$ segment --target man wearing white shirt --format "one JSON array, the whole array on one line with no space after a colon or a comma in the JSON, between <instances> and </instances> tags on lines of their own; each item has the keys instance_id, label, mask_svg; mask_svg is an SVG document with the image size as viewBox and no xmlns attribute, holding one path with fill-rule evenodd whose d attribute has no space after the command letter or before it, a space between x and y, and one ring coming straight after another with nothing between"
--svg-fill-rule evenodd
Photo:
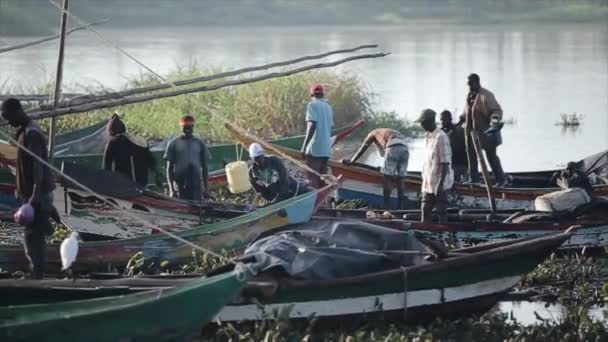
<instances>
[{"instance_id":1,"label":"man wearing white shirt","mask_svg":"<svg viewBox=\"0 0 608 342\"><path fill-rule=\"evenodd\" d=\"M426 132L425 154L422 172L422 187L421 189L422 201L421 209L422 213L422 222L428 223L432 222L432 209L436 208L440 218L439 223L443 224L447 223L448 192L452 188L454 180L454 175L451 166L452 153L449 138L446 133L436 126L436 112L430 109L424 109L417 121Z\"/></svg>"}]
</instances>

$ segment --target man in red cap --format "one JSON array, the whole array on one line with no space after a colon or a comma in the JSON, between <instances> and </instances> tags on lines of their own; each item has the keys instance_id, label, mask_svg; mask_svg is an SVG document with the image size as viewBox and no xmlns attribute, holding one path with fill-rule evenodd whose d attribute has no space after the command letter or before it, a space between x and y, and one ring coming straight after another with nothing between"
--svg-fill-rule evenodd
<instances>
[{"instance_id":1,"label":"man in red cap","mask_svg":"<svg viewBox=\"0 0 608 342\"><path fill-rule=\"evenodd\" d=\"M320 174L327 174L327 169L328 161L331 155L331 130L334 124L334 114L331 106L324 97L324 87L320 84L314 84L310 90L310 95L312 99L308 104L306 113L307 129L306 136L301 151L304 155L308 166ZM311 181L311 185L315 188L320 188L323 184L319 176L313 173L307 172L307 178Z\"/></svg>"},{"instance_id":2,"label":"man in red cap","mask_svg":"<svg viewBox=\"0 0 608 342\"><path fill-rule=\"evenodd\" d=\"M167 177L172 197L198 202L202 201L203 193L208 190L208 168L209 152L205 143L200 138L193 136L193 130L195 123L194 117L190 115L186 115L181 118L179 123L182 128L183 134L171 140L168 145L164 157L167 162Z\"/></svg>"}]
</instances>

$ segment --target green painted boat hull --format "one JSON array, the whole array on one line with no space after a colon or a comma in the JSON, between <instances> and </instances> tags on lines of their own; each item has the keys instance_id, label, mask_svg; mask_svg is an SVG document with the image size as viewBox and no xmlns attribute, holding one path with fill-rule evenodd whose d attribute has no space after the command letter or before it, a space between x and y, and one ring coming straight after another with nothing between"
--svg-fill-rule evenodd
<instances>
[{"instance_id":1,"label":"green painted boat hull","mask_svg":"<svg viewBox=\"0 0 608 342\"><path fill-rule=\"evenodd\" d=\"M241 159L246 161L248 157L247 151L243 150L235 144L222 144L218 145L210 145L209 149L211 157L209 161L209 170L216 170L224 168L225 163L239 160L237 153L242 154ZM101 167L103 155L99 154L90 154L86 155L62 156L54 158L54 164L59 166L63 163L74 163L90 167L97 168ZM273 141L274 144L294 149L299 149L303 142L305 136L294 136ZM164 175L165 162L163 158L164 151L153 151L152 153L157 163L157 171Z\"/></svg>"},{"instance_id":2,"label":"green painted boat hull","mask_svg":"<svg viewBox=\"0 0 608 342\"><path fill-rule=\"evenodd\" d=\"M514 242L504 247L499 247L435 262L359 276L327 280L313 280L309 281L286 278L275 279L279 285L276 292L267 298L256 298L262 305L246 299L227 305L218 315L219 321L247 321L271 318L272 312L287 312L290 318L305 319L313 315L320 318L354 317L365 315L380 315L395 314L402 319L407 314L430 312L439 313L446 312L463 303L468 303L475 307L478 301L488 304L488 300L508 291L520 281L522 276L531 271L571 235L561 233L520 242ZM466 307L460 313L468 313Z\"/></svg>"},{"instance_id":3,"label":"green painted boat hull","mask_svg":"<svg viewBox=\"0 0 608 342\"><path fill-rule=\"evenodd\" d=\"M113 341L132 340L152 341L173 339L195 331L211 320L214 316L245 284L234 272L203 279L197 279L173 289L158 290L123 296L48 304L0 307L0 341Z\"/></svg>"}]
</instances>

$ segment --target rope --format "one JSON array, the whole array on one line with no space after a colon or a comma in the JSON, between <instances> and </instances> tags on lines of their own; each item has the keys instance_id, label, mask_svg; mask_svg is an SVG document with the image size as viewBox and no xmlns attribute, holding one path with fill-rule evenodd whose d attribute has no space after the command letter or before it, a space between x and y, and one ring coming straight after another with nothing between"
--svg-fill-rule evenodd
<instances>
[{"instance_id":1,"label":"rope","mask_svg":"<svg viewBox=\"0 0 608 342\"><path fill-rule=\"evenodd\" d=\"M408 274L407 269L406 267L402 267L403 275L404 292L403 303L403 321L407 323L408 314L407 316L408 303L407 299L408 291Z\"/></svg>"},{"instance_id":2,"label":"rope","mask_svg":"<svg viewBox=\"0 0 608 342\"><path fill-rule=\"evenodd\" d=\"M5 132L0 131L0 134L8 141L14 144L38 161L56 173L61 175L74 184L86 191L98 197L106 204L118 210L123 210L116 205L83 184L62 172L52 165L47 162L18 142ZM130 216L144 225L157 230L166 235L195 249L235 264L234 261L221 255L182 238L160 227L154 226L137 216L125 211ZM162 76L114 43L107 39L91 26L85 27L91 31L102 41L106 44L115 48L137 64L145 69L161 81L173 87L178 88L175 84ZM252 135L252 139L269 149L300 166L306 170L322 178L329 178L328 175L322 175L301 162L289 156L275 148L271 145ZM195 106L199 106L225 123L231 124L224 116L220 115L214 110L207 106L196 102L189 97L186 98ZM82 25L88 24L52 0L49 0L50 3L64 13ZM237 131L243 132L247 134L242 128L233 125ZM330 178L335 185L335 180Z\"/></svg>"},{"instance_id":3,"label":"rope","mask_svg":"<svg viewBox=\"0 0 608 342\"><path fill-rule=\"evenodd\" d=\"M121 211L122 208L108 200L103 196L97 193L83 184L77 181L68 175L65 174L33 152L24 146L8 134L1 130L0 131L0 135L5 139L24 151L39 162L84 190L94 195L109 206ZM178 236L160 227L152 225L144 220L128 211L124 210L127 215L151 229L155 229L166 235L192 247L193 248L230 262L236 264L233 260L193 243Z\"/></svg>"},{"instance_id":4,"label":"rope","mask_svg":"<svg viewBox=\"0 0 608 342\"><path fill-rule=\"evenodd\" d=\"M213 116L220 119L223 123L231 125L236 130L240 133L247 136L264 147L274 152L282 157L291 161L305 170L332 184L337 184L334 176L330 175L321 174L304 163L284 153L256 136L250 135L242 128L234 124L214 110L210 107L193 100L192 98L187 96L186 99L192 103L195 107L198 106L209 113ZM100 39L109 46L113 47L137 64L144 68L161 81L169 85L174 88L179 88L176 84L162 76L117 45L107 39L91 26L87 26L87 29L92 31ZM62 12L63 12L75 20L81 25L86 25L87 23L76 16L65 10L58 4L52 0L48 1Z\"/></svg>"}]
</instances>

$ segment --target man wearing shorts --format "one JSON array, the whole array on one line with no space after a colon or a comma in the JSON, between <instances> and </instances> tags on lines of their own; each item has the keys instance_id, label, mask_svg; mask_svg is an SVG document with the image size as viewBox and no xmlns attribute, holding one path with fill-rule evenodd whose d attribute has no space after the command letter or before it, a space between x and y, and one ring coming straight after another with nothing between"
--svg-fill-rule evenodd
<instances>
[{"instance_id":1,"label":"man wearing shorts","mask_svg":"<svg viewBox=\"0 0 608 342\"><path fill-rule=\"evenodd\" d=\"M350 164L354 163L365 153L372 143L376 145L380 153L384 158L384 165L381 170L383 174L383 186L384 208L390 210L390 197L395 186L397 189L397 201L398 209L403 209L404 187L404 181L407 171L409 156L406 140L402 134L396 130L387 128L378 128L370 132L365 139L362 145L351 159L343 162Z\"/></svg>"}]
</instances>

